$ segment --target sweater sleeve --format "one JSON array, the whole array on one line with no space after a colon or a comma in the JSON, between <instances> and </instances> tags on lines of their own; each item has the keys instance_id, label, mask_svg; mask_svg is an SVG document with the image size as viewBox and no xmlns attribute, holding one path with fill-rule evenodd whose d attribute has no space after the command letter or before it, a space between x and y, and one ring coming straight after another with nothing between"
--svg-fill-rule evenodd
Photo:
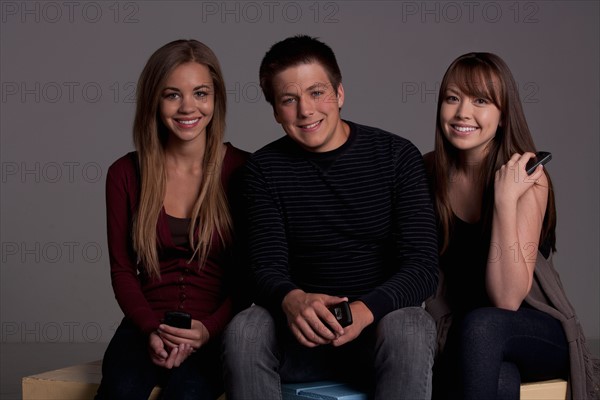
<instances>
[{"instance_id":1,"label":"sweater sleeve","mask_svg":"<svg viewBox=\"0 0 600 400\"><path fill-rule=\"evenodd\" d=\"M394 190L392 215L395 270L388 280L361 298L374 315L376 322L391 311L408 306L419 306L436 290L438 277L437 232L434 212L421 154L412 143L405 141L394 153Z\"/></svg>"},{"instance_id":2,"label":"sweater sleeve","mask_svg":"<svg viewBox=\"0 0 600 400\"><path fill-rule=\"evenodd\" d=\"M288 266L289 252L284 223L283 214L274 194L270 192L269 183L265 180L260 168L251 158L246 167L244 178L244 198L247 223L249 263L255 279L255 303L261 305L274 312L280 312L283 299L289 292L298 287L292 281Z\"/></svg>"},{"instance_id":3,"label":"sweater sleeve","mask_svg":"<svg viewBox=\"0 0 600 400\"><path fill-rule=\"evenodd\" d=\"M143 332L148 334L157 329L160 323L143 294L137 270L135 254L132 247L131 228L133 216L132 212L137 193L138 186L133 158L129 155L115 162L108 170L106 184L106 198L107 236L112 284L116 299L125 316L133 321Z\"/></svg>"}]
</instances>

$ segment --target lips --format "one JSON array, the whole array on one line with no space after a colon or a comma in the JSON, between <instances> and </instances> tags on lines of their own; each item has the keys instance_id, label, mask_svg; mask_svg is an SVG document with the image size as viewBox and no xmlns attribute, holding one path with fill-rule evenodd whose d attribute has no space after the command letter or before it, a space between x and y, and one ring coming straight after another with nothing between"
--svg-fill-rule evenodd
<instances>
[{"instance_id":1,"label":"lips","mask_svg":"<svg viewBox=\"0 0 600 400\"><path fill-rule=\"evenodd\" d=\"M200 119L201 118L196 118L194 119L174 119L174 120L178 126L180 126L184 128L189 128L194 127L199 123Z\"/></svg>"},{"instance_id":2,"label":"lips","mask_svg":"<svg viewBox=\"0 0 600 400\"><path fill-rule=\"evenodd\" d=\"M299 126L302 130L309 131L317 130L323 120L320 120L310 124L300 125Z\"/></svg>"},{"instance_id":3,"label":"lips","mask_svg":"<svg viewBox=\"0 0 600 400\"><path fill-rule=\"evenodd\" d=\"M451 125L452 129L460 135L467 135L477 130L478 129L477 127L461 125L453 125L455 124Z\"/></svg>"}]
</instances>

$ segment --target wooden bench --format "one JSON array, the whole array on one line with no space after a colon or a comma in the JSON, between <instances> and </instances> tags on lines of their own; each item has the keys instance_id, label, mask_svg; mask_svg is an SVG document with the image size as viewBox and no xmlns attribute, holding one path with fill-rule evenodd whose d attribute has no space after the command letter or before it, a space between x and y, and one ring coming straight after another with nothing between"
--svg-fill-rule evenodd
<instances>
[{"instance_id":1,"label":"wooden bench","mask_svg":"<svg viewBox=\"0 0 600 400\"><path fill-rule=\"evenodd\" d=\"M317 399L328 400L332 399L343 400L368 400L366 394L359 392L348 385L337 382L325 381L296 384L287 384L282 386L283 400L300 400ZM521 400L566 400L567 382L560 379L539 382L525 383L521 385L520 396Z\"/></svg>"},{"instance_id":2,"label":"wooden bench","mask_svg":"<svg viewBox=\"0 0 600 400\"><path fill-rule=\"evenodd\" d=\"M25 377L22 380L23 400L93 400L101 379L101 360L89 363L72 366ZM346 385L333 382L306 383L304 384L291 384L283 386L284 400L299 400L311 398L316 399L320 398L358 400L365 398L364 394L353 390ZM559 379L541 382L525 383L521 385L521 400L564 400L566 396L567 382ZM156 400L160 390L157 386L150 395L149 400ZM219 400L225 400L224 394ZM329 397L317 397L321 395Z\"/></svg>"}]
</instances>

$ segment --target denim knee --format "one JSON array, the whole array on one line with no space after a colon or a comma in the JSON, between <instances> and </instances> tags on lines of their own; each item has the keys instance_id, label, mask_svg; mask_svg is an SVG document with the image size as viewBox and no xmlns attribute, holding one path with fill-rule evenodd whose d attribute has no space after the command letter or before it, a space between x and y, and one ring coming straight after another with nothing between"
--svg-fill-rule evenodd
<instances>
[{"instance_id":1,"label":"denim knee","mask_svg":"<svg viewBox=\"0 0 600 400\"><path fill-rule=\"evenodd\" d=\"M507 317L515 312L492 307L485 307L472 310L463 319L461 325L461 337L463 342L470 343L481 339L488 341L492 338L500 334L506 324Z\"/></svg>"},{"instance_id":2,"label":"denim knee","mask_svg":"<svg viewBox=\"0 0 600 400\"><path fill-rule=\"evenodd\" d=\"M377 327L376 338L375 362L376 384L375 399L401 398L406 399L424 399L431 398L432 371L436 344L436 331L435 324L431 316L423 309L419 307L409 307L394 311L382 318Z\"/></svg>"},{"instance_id":3,"label":"denim knee","mask_svg":"<svg viewBox=\"0 0 600 400\"><path fill-rule=\"evenodd\" d=\"M407 307L392 312L383 317L379 323L377 329L377 338L386 340L393 339L393 343L403 348L411 348L415 346L422 349L435 350L436 338L436 328L435 323L430 314L420 307Z\"/></svg>"},{"instance_id":4,"label":"denim knee","mask_svg":"<svg viewBox=\"0 0 600 400\"><path fill-rule=\"evenodd\" d=\"M253 306L238 314L230 323L223 336L223 371L227 398L235 400L242 399L281 398L280 380L278 372L279 366L278 344L274 320L267 310L259 306Z\"/></svg>"},{"instance_id":5,"label":"denim knee","mask_svg":"<svg viewBox=\"0 0 600 400\"><path fill-rule=\"evenodd\" d=\"M226 329L223 336L224 362L241 362L240 357L251 354L258 355L271 348L276 342L275 322L269 312L265 309L259 306L252 306L241 312L235 316ZM236 361L226 358L228 357L235 357Z\"/></svg>"}]
</instances>

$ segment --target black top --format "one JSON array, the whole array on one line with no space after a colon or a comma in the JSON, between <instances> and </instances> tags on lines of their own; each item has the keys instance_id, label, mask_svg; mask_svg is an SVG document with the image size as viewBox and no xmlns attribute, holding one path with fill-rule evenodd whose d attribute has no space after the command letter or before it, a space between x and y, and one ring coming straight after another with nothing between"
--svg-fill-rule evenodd
<instances>
[{"instance_id":1,"label":"black top","mask_svg":"<svg viewBox=\"0 0 600 400\"><path fill-rule=\"evenodd\" d=\"M344 296L364 302L377 320L393 310L407 306L418 306L433 293L437 283L437 240L436 226L421 154L411 142L398 136L378 129L347 122L350 127L350 137L344 145L332 152L318 153L306 151L286 136L264 147L251 156L246 168L245 194L247 203L250 261L256 276L257 296L256 302L274 311L279 311L283 297L293 289L300 288L307 292Z\"/></svg>"},{"instance_id":2,"label":"black top","mask_svg":"<svg viewBox=\"0 0 600 400\"><path fill-rule=\"evenodd\" d=\"M443 271L446 284L446 297L453 312L457 314L463 314L476 308L492 306L492 303L487 293L485 280L488 258L492 260L505 256L513 257L513 254L503 255L497 246L490 247L491 238L490 234L483 231L482 222L468 223L455 216L453 220L453 226L447 251L440 258L440 267ZM549 256L549 243L543 243L538 247L544 258Z\"/></svg>"}]
</instances>

